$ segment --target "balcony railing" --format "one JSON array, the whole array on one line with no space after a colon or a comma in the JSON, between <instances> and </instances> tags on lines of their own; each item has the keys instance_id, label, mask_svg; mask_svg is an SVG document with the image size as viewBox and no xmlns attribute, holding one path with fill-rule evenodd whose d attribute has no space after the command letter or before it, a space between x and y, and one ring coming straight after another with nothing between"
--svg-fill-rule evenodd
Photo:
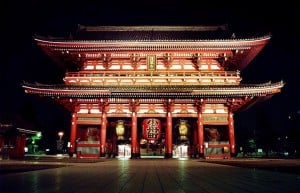
<instances>
[{"instance_id":1,"label":"balcony railing","mask_svg":"<svg viewBox=\"0 0 300 193\"><path fill-rule=\"evenodd\" d=\"M175 76L197 76L199 77L204 76L204 77L208 76L210 77L215 76L236 77L240 78L240 75L239 71L201 71L197 72L193 71L189 72L189 71L176 70L168 71L147 71L149 70L141 71L115 71L112 70L108 71L86 71L72 72L68 72L66 73L66 77L114 77L126 77L147 76L170 76L168 77Z\"/></svg>"},{"instance_id":2,"label":"balcony railing","mask_svg":"<svg viewBox=\"0 0 300 193\"><path fill-rule=\"evenodd\" d=\"M80 72L67 72L64 80L66 84L73 84L108 85L159 85L163 84L170 85L195 84L239 84L241 79L239 73L240 72L226 71L206 71L197 72L179 71L161 71L157 72L141 71L128 71L124 72L118 71L107 71L103 72L99 71L82 71Z\"/></svg>"}]
</instances>

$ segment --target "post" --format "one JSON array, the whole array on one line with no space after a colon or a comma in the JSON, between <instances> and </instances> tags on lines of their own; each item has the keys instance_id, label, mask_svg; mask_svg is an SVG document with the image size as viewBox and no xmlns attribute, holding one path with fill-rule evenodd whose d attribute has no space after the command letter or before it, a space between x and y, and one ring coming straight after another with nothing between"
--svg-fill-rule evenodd
<instances>
[{"instance_id":1,"label":"post","mask_svg":"<svg viewBox=\"0 0 300 193\"><path fill-rule=\"evenodd\" d=\"M198 153L200 158L204 157L204 127L204 123L202 111L202 106L204 105L205 101L202 99L196 101L197 111L197 123L198 145Z\"/></svg>"},{"instance_id":2,"label":"post","mask_svg":"<svg viewBox=\"0 0 300 193\"><path fill-rule=\"evenodd\" d=\"M107 123L107 115L105 111L103 111L102 114L101 126L100 137L100 157L104 157L105 156L106 140Z\"/></svg>"},{"instance_id":3,"label":"post","mask_svg":"<svg viewBox=\"0 0 300 193\"><path fill-rule=\"evenodd\" d=\"M131 146L132 151L131 154L131 158L137 158L139 157L139 153L137 143L137 119L136 112L132 112L132 119L131 136L131 144L132 148Z\"/></svg>"},{"instance_id":4,"label":"post","mask_svg":"<svg viewBox=\"0 0 300 193\"><path fill-rule=\"evenodd\" d=\"M230 152L231 156L235 155L236 154L235 143L234 129L234 125L233 114L229 108L228 110L228 126L229 136Z\"/></svg>"},{"instance_id":5,"label":"post","mask_svg":"<svg viewBox=\"0 0 300 193\"><path fill-rule=\"evenodd\" d=\"M203 126L203 119L201 109L201 107L198 111L198 119L197 123L198 133L197 131L198 135L199 151L199 157L204 157L204 138L203 129L204 131Z\"/></svg>"},{"instance_id":6,"label":"post","mask_svg":"<svg viewBox=\"0 0 300 193\"><path fill-rule=\"evenodd\" d=\"M131 123L132 121L131 132L131 158L140 158L140 153L137 143L138 145L137 130L137 107L139 104L138 100L132 99L130 102L130 106L132 114L131 119L132 117Z\"/></svg>"},{"instance_id":7,"label":"post","mask_svg":"<svg viewBox=\"0 0 300 193\"><path fill-rule=\"evenodd\" d=\"M166 136L166 147L165 158L172 158L172 142L173 144L172 139L172 119L171 112L167 112L167 119Z\"/></svg>"},{"instance_id":8,"label":"post","mask_svg":"<svg viewBox=\"0 0 300 193\"><path fill-rule=\"evenodd\" d=\"M77 122L76 124L77 115L78 114L74 113L72 115L71 125L70 140L69 155L72 156L73 156L73 152L74 154L76 150L76 139L77 131L76 133L77 129Z\"/></svg>"}]
</instances>

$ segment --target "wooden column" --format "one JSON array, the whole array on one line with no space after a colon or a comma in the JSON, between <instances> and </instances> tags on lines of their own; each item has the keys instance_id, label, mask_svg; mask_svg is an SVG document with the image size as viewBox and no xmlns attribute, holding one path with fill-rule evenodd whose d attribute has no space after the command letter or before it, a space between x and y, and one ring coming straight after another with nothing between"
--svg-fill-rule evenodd
<instances>
[{"instance_id":1,"label":"wooden column","mask_svg":"<svg viewBox=\"0 0 300 193\"><path fill-rule=\"evenodd\" d=\"M202 157L204 156L204 136L203 131L204 133L203 123L203 119L202 112L198 112L198 119L197 124L198 132L199 152L199 156Z\"/></svg>"},{"instance_id":2,"label":"wooden column","mask_svg":"<svg viewBox=\"0 0 300 193\"><path fill-rule=\"evenodd\" d=\"M204 132L203 121L204 123L203 119L202 110L203 101L202 99L196 102L197 110L197 125L198 133L197 131L198 137L198 149L199 147L198 151L199 157L204 157Z\"/></svg>"},{"instance_id":3,"label":"wooden column","mask_svg":"<svg viewBox=\"0 0 300 193\"><path fill-rule=\"evenodd\" d=\"M232 113L230 108L228 108L228 125L229 137L230 151L231 155L235 155L236 151L235 146L235 141L234 130L234 126L233 113Z\"/></svg>"},{"instance_id":4,"label":"wooden column","mask_svg":"<svg viewBox=\"0 0 300 193\"><path fill-rule=\"evenodd\" d=\"M101 110L102 114L101 119L100 138L100 157L104 157L105 156L106 146L106 141L107 125L107 115L106 108L108 104L107 100L105 99L101 99L100 102L99 106Z\"/></svg>"},{"instance_id":5,"label":"wooden column","mask_svg":"<svg viewBox=\"0 0 300 193\"><path fill-rule=\"evenodd\" d=\"M140 153L138 145L137 128L137 108L138 104L139 104L137 100L133 99L132 99L130 103L130 106L132 114L132 118L131 125L132 123L131 132L131 158L138 158L140 157Z\"/></svg>"},{"instance_id":6,"label":"wooden column","mask_svg":"<svg viewBox=\"0 0 300 193\"><path fill-rule=\"evenodd\" d=\"M19 134L16 138L16 142L14 154L12 157L16 158L20 158L24 157L25 151L24 149L26 145L26 135L24 134Z\"/></svg>"},{"instance_id":7,"label":"wooden column","mask_svg":"<svg viewBox=\"0 0 300 193\"><path fill-rule=\"evenodd\" d=\"M77 149L76 145L78 144L76 144L77 128L77 113L72 113L71 124L70 140L70 146L69 153L71 157L76 151L76 147Z\"/></svg>"},{"instance_id":8,"label":"wooden column","mask_svg":"<svg viewBox=\"0 0 300 193\"><path fill-rule=\"evenodd\" d=\"M136 112L132 112L132 120L131 137L131 143L132 149L131 158L135 158L139 157L139 153L137 143L138 143L137 138L137 119Z\"/></svg>"},{"instance_id":9,"label":"wooden column","mask_svg":"<svg viewBox=\"0 0 300 193\"><path fill-rule=\"evenodd\" d=\"M172 139L172 109L173 103L171 99L168 99L167 103L166 101L165 104L166 112L167 112L166 116L166 120L167 124L165 133L166 133L165 153L165 158L172 158L172 148L173 144Z\"/></svg>"},{"instance_id":10,"label":"wooden column","mask_svg":"<svg viewBox=\"0 0 300 193\"><path fill-rule=\"evenodd\" d=\"M167 120L166 137L166 147L165 158L172 158L172 119L171 112L167 112Z\"/></svg>"},{"instance_id":11,"label":"wooden column","mask_svg":"<svg viewBox=\"0 0 300 193\"><path fill-rule=\"evenodd\" d=\"M102 115L101 121L100 138L100 157L104 157L105 155L106 145L106 141L107 125L107 114L105 110L103 110Z\"/></svg>"}]
</instances>

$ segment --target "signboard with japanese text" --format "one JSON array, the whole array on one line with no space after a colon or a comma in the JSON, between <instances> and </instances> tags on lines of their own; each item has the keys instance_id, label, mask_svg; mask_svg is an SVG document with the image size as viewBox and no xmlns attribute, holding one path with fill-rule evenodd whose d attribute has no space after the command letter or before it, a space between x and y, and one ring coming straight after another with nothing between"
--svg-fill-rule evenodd
<instances>
[{"instance_id":1,"label":"signboard with japanese text","mask_svg":"<svg viewBox=\"0 0 300 193\"><path fill-rule=\"evenodd\" d=\"M147 62L148 70L155 70L156 68L156 55L148 55L147 58Z\"/></svg>"}]
</instances>

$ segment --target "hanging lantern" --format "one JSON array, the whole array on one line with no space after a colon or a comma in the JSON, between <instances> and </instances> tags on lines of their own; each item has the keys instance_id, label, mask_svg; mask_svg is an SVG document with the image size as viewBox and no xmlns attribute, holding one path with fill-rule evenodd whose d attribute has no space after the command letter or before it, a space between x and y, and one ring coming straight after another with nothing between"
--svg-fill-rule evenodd
<instances>
[{"instance_id":1,"label":"hanging lantern","mask_svg":"<svg viewBox=\"0 0 300 193\"><path fill-rule=\"evenodd\" d=\"M179 130L180 139L182 140L186 140L187 139L188 129L188 125L186 120L180 120L178 128Z\"/></svg>"},{"instance_id":2,"label":"hanging lantern","mask_svg":"<svg viewBox=\"0 0 300 193\"><path fill-rule=\"evenodd\" d=\"M144 119L143 124L143 134L145 139L150 140L158 140L160 138L161 132L161 124L159 119L150 118L148 119Z\"/></svg>"},{"instance_id":3,"label":"hanging lantern","mask_svg":"<svg viewBox=\"0 0 300 193\"><path fill-rule=\"evenodd\" d=\"M124 138L125 131L124 122L123 120L118 120L117 123L116 128L116 132L118 139L119 140L123 140Z\"/></svg>"}]
</instances>

